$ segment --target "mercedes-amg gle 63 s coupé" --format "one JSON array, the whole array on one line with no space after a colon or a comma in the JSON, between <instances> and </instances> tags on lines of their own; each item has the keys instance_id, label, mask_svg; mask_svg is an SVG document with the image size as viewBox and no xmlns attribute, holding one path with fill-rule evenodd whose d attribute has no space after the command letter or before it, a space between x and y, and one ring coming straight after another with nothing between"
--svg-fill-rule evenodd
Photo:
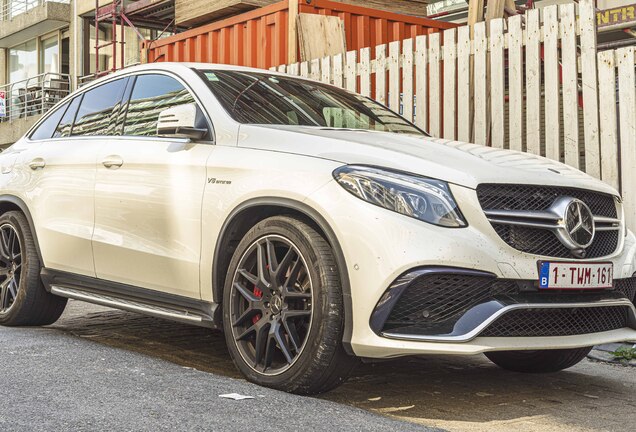
<instances>
[{"instance_id":1,"label":"mercedes-amg gle 63 s coup\u00e9","mask_svg":"<svg viewBox=\"0 0 636 432\"><path fill-rule=\"evenodd\" d=\"M223 330L232 360L249 381L291 392L308 394L327 391L343 381L360 358L375 359L414 355L483 353L502 368L526 372L553 372L575 365L597 344L636 339L636 239L626 226L621 198L615 189L564 164L529 154L434 138L382 105L366 97L311 80L261 70L209 64L167 63L136 66L98 79L61 100L40 119L25 136L0 155L0 324L8 326L45 325L57 321L70 298Z\"/></svg>"}]
</instances>

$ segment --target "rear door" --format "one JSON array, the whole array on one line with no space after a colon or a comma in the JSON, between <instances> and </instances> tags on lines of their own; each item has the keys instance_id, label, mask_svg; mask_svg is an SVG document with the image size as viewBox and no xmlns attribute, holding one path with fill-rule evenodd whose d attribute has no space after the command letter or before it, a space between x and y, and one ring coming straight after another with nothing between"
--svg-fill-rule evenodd
<instances>
[{"instance_id":1,"label":"rear door","mask_svg":"<svg viewBox=\"0 0 636 432\"><path fill-rule=\"evenodd\" d=\"M113 114L119 110L119 105L127 79L123 78L103 84L75 97L45 120L32 134L33 146L20 155L25 172L23 189L34 220L45 267L95 277L92 245L92 237L94 225L94 191L96 170L95 165L98 153L115 119Z\"/></svg>"},{"instance_id":2,"label":"rear door","mask_svg":"<svg viewBox=\"0 0 636 432\"><path fill-rule=\"evenodd\" d=\"M97 160L95 199L95 230L92 240L97 278L199 299L199 265L201 250L201 207L206 178L206 162L214 147L210 142L195 143L179 138L165 138L157 136L157 121L161 111L181 105L197 103L186 84L177 77L158 72L136 76L129 102L121 135L111 140L100 150Z\"/></svg>"}]
</instances>

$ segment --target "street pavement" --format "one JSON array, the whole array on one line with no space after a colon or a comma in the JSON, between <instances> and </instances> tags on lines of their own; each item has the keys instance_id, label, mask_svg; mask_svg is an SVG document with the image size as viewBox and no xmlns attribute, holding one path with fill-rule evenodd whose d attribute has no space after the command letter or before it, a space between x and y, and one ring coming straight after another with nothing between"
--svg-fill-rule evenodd
<instances>
[{"instance_id":1,"label":"street pavement","mask_svg":"<svg viewBox=\"0 0 636 432\"><path fill-rule=\"evenodd\" d=\"M0 390L11 396L0 398L0 430L295 430L411 430L418 427L432 426L453 431L610 431L632 431L636 422L636 368L585 360L567 371L544 375L531 375L508 372L495 367L483 357L424 356L361 365L347 383L331 392L314 398L293 396L254 386L242 380L231 362L222 333L73 301L58 323L46 329L0 329L0 341L4 349L0 354ZM255 396L256 400L236 401L219 399L218 395L232 392Z\"/></svg>"},{"instance_id":2,"label":"street pavement","mask_svg":"<svg viewBox=\"0 0 636 432\"><path fill-rule=\"evenodd\" d=\"M263 388L234 378L203 372L144 355L83 340L51 329L0 328L1 351L0 356L0 431L192 431L331 431L346 430L359 431L432 430L413 424L405 423L349 406L315 398L301 397ZM250 400L224 400L218 396L229 393L255 396Z\"/></svg>"}]
</instances>

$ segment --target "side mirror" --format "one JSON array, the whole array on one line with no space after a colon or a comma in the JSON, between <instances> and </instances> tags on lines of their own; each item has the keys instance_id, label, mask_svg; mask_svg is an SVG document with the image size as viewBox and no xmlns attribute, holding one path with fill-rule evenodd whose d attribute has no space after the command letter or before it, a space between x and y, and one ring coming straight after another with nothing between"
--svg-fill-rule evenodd
<instances>
[{"instance_id":1,"label":"side mirror","mask_svg":"<svg viewBox=\"0 0 636 432\"><path fill-rule=\"evenodd\" d=\"M157 124L157 136L170 137L187 138L195 140L203 139L209 132L202 114L195 103L191 103L172 107L160 112Z\"/></svg>"}]
</instances>

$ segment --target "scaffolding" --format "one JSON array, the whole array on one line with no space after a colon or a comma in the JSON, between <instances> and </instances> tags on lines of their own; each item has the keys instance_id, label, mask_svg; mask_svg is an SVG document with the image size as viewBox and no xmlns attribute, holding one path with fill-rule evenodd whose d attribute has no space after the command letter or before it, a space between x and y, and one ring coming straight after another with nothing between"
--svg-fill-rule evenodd
<instances>
[{"instance_id":1,"label":"scaffolding","mask_svg":"<svg viewBox=\"0 0 636 432\"><path fill-rule=\"evenodd\" d=\"M94 19L95 33L95 72L91 77L96 78L125 67L125 28L128 27L132 29L140 40L145 40L144 36L139 32L139 27L166 31L171 26L174 33L177 29L174 25L174 0L112 0L108 4L100 6L100 0L95 0L95 15ZM100 70L99 52L105 49L112 49L112 66L105 70ZM103 41L99 38L100 24L111 27L110 40ZM116 56L119 50L119 62Z\"/></svg>"}]
</instances>

